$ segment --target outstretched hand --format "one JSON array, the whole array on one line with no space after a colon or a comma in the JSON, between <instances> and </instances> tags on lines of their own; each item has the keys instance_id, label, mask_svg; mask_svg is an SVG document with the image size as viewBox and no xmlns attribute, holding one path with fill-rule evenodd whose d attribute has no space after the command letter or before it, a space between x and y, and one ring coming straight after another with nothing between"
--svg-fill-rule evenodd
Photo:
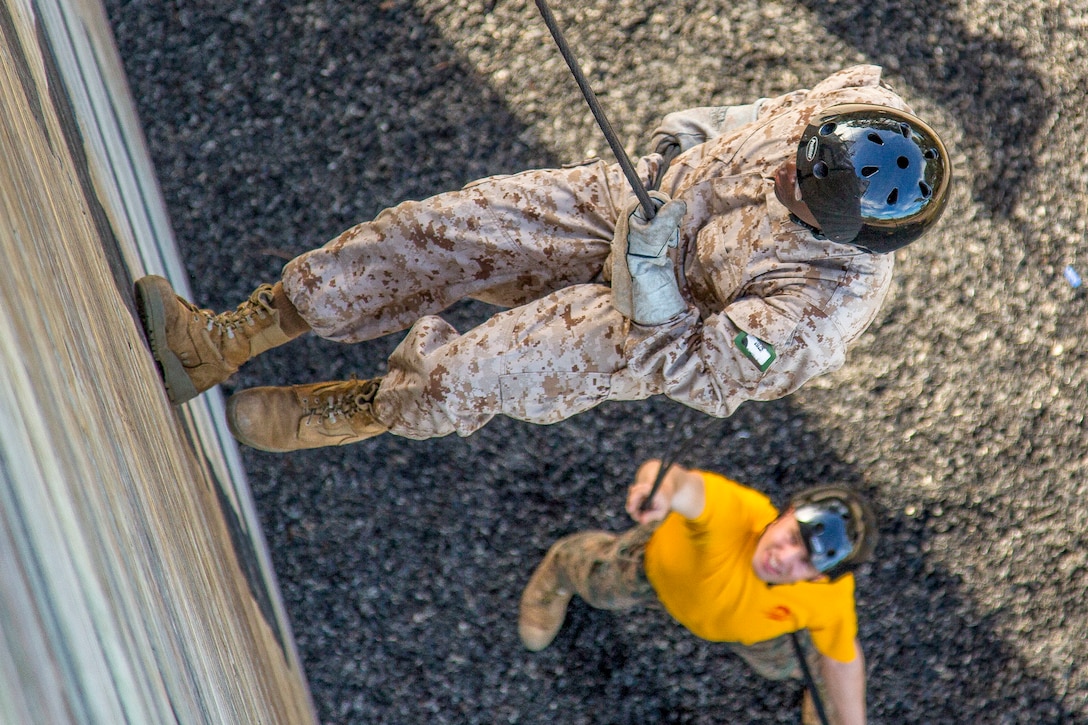
<instances>
[{"instance_id":1,"label":"outstretched hand","mask_svg":"<svg viewBox=\"0 0 1088 725\"><path fill-rule=\"evenodd\" d=\"M671 501L674 492L673 484L668 473L646 508L642 508L650 493L661 465L660 460L649 460L641 466L637 472L635 482L629 487L626 505L626 510L633 520L641 524L645 524L663 520L670 511Z\"/></svg>"},{"instance_id":2,"label":"outstretched hand","mask_svg":"<svg viewBox=\"0 0 1088 725\"><path fill-rule=\"evenodd\" d=\"M706 499L706 484L701 472L687 469L675 464L669 467L656 493L644 512L642 509L643 503L647 500L662 462L651 458L642 465L637 472L634 483L629 488L625 511L638 523L645 524L663 520L671 512L675 512L689 519L694 519L700 516L704 508Z\"/></svg>"}]
</instances>

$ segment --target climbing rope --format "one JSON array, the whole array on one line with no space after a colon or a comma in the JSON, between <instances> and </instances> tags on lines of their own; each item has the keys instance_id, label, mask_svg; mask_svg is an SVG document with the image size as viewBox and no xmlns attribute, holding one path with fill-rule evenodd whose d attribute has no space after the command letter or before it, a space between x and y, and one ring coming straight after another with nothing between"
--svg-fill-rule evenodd
<instances>
[{"instance_id":1,"label":"climbing rope","mask_svg":"<svg viewBox=\"0 0 1088 725\"><path fill-rule=\"evenodd\" d=\"M546 0L535 0L538 9L553 38L576 81L597 123L604 135L643 210L647 220L652 220L656 215L656 209L646 187L636 172L563 35ZM686 406L680 418L675 424L665 444L661 465L649 494L642 504L642 510L646 510L661 484L668 469L684 454L688 453L696 442L700 442L719 419L713 417L685 440L679 440L680 431L688 425L696 412L694 408ZM829 725L826 715L796 634L792 633L793 644L822 725ZM653 188L658 188L669 164L679 151L679 146L666 150L665 157L653 181Z\"/></svg>"},{"instance_id":2,"label":"climbing rope","mask_svg":"<svg viewBox=\"0 0 1088 725\"><path fill-rule=\"evenodd\" d=\"M572 73L593 115L618 161L626 177L642 207L647 221L652 220L656 215L656 208L651 199L647 190L637 175L628 157L573 54L547 3L543 0L536 0L536 4L559 49Z\"/></svg>"},{"instance_id":3,"label":"climbing rope","mask_svg":"<svg viewBox=\"0 0 1088 725\"><path fill-rule=\"evenodd\" d=\"M806 686L811 694L817 714L822 725L830 725L820 696L806 658L799 640L797 633L793 631L791 637L795 654L799 662L805 680Z\"/></svg>"}]
</instances>

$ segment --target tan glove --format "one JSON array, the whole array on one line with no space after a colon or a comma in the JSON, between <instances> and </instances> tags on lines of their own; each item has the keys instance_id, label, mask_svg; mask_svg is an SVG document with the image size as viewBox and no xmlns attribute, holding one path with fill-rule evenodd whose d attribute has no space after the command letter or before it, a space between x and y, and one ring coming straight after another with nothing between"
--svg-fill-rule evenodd
<instances>
[{"instance_id":1,"label":"tan glove","mask_svg":"<svg viewBox=\"0 0 1088 725\"><path fill-rule=\"evenodd\" d=\"M653 326L666 322L687 309L687 305L679 291L672 260L668 257L668 248L678 245L680 222L686 212L686 204L682 201L674 201L661 192L651 191L650 195L658 210L653 220L646 222L644 211L637 200L631 203L617 225L613 239L611 280L614 307L637 324Z\"/></svg>"}]
</instances>

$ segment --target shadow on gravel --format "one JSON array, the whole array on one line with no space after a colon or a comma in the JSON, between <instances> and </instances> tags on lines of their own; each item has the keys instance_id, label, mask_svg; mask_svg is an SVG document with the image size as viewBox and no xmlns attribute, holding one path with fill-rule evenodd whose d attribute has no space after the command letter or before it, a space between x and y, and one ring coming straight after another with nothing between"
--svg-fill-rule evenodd
<instances>
[{"instance_id":1,"label":"shadow on gravel","mask_svg":"<svg viewBox=\"0 0 1088 725\"><path fill-rule=\"evenodd\" d=\"M997 632L997 616L980 614L959 576L952 574L925 553L933 533L947 526L947 517L970 517L970 513L944 510L937 517L924 510L913 516L886 513L882 526L883 539L879 552L880 559L861 586L859 601L865 620L862 624L873 693L881 693L872 704L873 719L880 722L957 723L1077 723L1077 716L1062 708L1066 693L1058 693L1050 682L1031 673L1012 646Z\"/></svg>"},{"instance_id":2,"label":"shadow on gravel","mask_svg":"<svg viewBox=\"0 0 1088 725\"><path fill-rule=\"evenodd\" d=\"M350 447L277 456L243 449L244 460L319 715L326 723L665 723L742 722L791 721L800 689L767 685L716 646L698 640L654 610L620 617L575 605L555 645L537 656L523 652L516 636L517 600L532 567L556 537L584 528L625 529L624 491L640 460L661 453L661 421L675 421L679 406L659 400L609 405L546 428L499 418L466 440L454 437L424 442L384 437ZM110 2L108 8L197 300L218 309L245 299L257 283L276 278L283 261L397 202L452 189L481 176L555 164L549 154L523 139L523 129L505 106L412 7L399 2L198 4ZM889 722L993 722L1014 711L1012 722L1061 722L1060 698L1046 683L1030 674L950 575L924 555L932 523L923 515L888 514L880 565L861 577L861 629L871 664L873 719ZM911 45L902 18L886 4L847 0L831 5L809 3L830 29L889 66L894 59L909 82L955 112L973 139L968 154L986 154L997 172L975 191L995 213L1007 213L1031 168L1030 158L1014 151L1032 142L1047 98L1011 43L968 33L943 4L924 2L937 42ZM745 405L681 460L733 476L784 502L793 491L832 479L864 488L861 475L831 453L831 435L783 402ZM363 345L336 345L309 337L262 356L244 369L226 388L379 374L394 338ZM484 305L466 304L445 315L461 330L490 313ZM1005 109L1009 117L996 124L990 108Z\"/></svg>"},{"instance_id":3,"label":"shadow on gravel","mask_svg":"<svg viewBox=\"0 0 1088 725\"><path fill-rule=\"evenodd\" d=\"M1052 105L1044 78L1034 72L1014 40L975 32L964 26L959 5L941 0L923 0L905 5L894 0L841 0L829 3L816 0L800 0L802 4L817 16L828 30L859 49L874 62L902 75L914 87L956 116L965 131L963 153L977 165L974 198L995 216L1009 216L1035 168L1032 150L1038 134L1045 132L1048 114Z\"/></svg>"},{"instance_id":4,"label":"shadow on gravel","mask_svg":"<svg viewBox=\"0 0 1088 725\"><path fill-rule=\"evenodd\" d=\"M488 175L554 165L557 161L521 136L524 129L503 103L410 3L395 0L355 3L294 3L276 0L235 3L143 3L106 0L107 7L186 266L206 305L238 304L237 289L276 277L286 259L322 244L354 224L404 200L423 198Z\"/></svg>"},{"instance_id":5,"label":"shadow on gravel","mask_svg":"<svg viewBox=\"0 0 1088 725\"><path fill-rule=\"evenodd\" d=\"M380 439L344 450L273 457L248 452L251 470L267 470L273 480L256 483L269 536L276 544L277 567L291 573L284 583L323 720L330 722L436 723L547 722L599 724L694 723L739 722L791 722L797 710L800 685L763 683L721 646L696 639L655 608L619 615L593 610L576 599L556 643L539 655L522 651L516 635L517 602L528 575L549 545L564 534L593 527L618 532L631 525L623 509L624 492L638 462L661 449L656 427L677 419L678 405L658 398L640 403L611 404L547 428L499 418L471 437L420 442ZM1072 722L1051 684L1033 675L963 590L962 583L927 553L929 540L954 515L932 516L925 509L912 515L883 511L879 561L859 576L860 627L871 674L869 700L874 723ZM682 457L686 462L718 470L765 491L780 505L796 490L834 480L881 497L831 451L835 434L822 432L787 402L743 406Z\"/></svg>"}]
</instances>

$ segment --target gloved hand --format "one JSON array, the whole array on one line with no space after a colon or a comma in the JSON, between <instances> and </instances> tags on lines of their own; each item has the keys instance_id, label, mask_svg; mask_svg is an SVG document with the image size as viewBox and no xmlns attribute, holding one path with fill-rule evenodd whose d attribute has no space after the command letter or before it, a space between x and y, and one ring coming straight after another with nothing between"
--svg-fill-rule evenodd
<instances>
[{"instance_id":1,"label":"gloved hand","mask_svg":"<svg viewBox=\"0 0 1088 725\"><path fill-rule=\"evenodd\" d=\"M687 308L687 304L680 293L675 276L673 263L666 251L678 245L680 221L686 212L686 204L682 201L674 201L660 192L650 192L658 211L654 219L647 222L642 207L635 200L617 227L613 242L612 273L613 305L624 315L640 325L657 325L668 321Z\"/></svg>"},{"instance_id":2,"label":"gloved hand","mask_svg":"<svg viewBox=\"0 0 1088 725\"><path fill-rule=\"evenodd\" d=\"M666 254L666 247L677 248L680 222L686 212L686 203L678 200L674 201L659 192L654 192L651 197L657 210L656 216L647 223L645 216L645 212L641 204L636 203L635 210L628 215L627 254L642 257L660 258Z\"/></svg>"},{"instance_id":3,"label":"gloved hand","mask_svg":"<svg viewBox=\"0 0 1088 725\"><path fill-rule=\"evenodd\" d=\"M666 256L651 258L628 255L627 260L631 276L632 294L632 308L631 319L640 325L649 326L659 325L669 321L687 309L687 304L679 291L672 260Z\"/></svg>"}]
</instances>

